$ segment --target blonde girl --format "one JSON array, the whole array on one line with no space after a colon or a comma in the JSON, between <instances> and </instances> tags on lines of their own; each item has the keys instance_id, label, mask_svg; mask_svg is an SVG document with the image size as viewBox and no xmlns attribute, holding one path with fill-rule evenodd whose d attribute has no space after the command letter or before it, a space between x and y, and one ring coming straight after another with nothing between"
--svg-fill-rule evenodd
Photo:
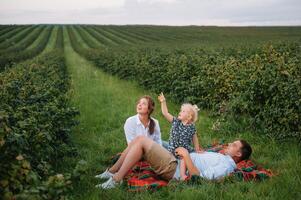
<instances>
[{"instance_id":1,"label":"blonde girl","mask_svg":"<svg viewBox=\"0 0 301 200\"><path fill-rule=\"evenodd\" d=\"M170 132L170 136L169 140L168 145L164 145L169 151L175 155L175 149L179 147L183 147L188 150L189 153L194 152L200 153L203 151L201 150L196 131L195 124L198 118L198 112L199 110L197 106L192 104L186 103L181 106L181 110L177 118L169 113L168 110L165 97L162 92L158 97L158 99L161 103L161 108L163 116L169 121L172 125ZM181 161L181 179L185 179L186 175L185 173L186 169L185 164ZM194 147L193 149L191 146L192 142Z\"/></svg>"}]
</instances>

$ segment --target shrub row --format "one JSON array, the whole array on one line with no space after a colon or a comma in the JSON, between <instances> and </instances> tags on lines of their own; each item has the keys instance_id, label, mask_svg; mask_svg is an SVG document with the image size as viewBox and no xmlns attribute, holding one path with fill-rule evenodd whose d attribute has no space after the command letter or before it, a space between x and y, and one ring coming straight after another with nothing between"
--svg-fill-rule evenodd
<instances>
[{"instance_id":1,"label":"shrub row","mask_svg":"<svg viewBox=\"0 0 301 200\"><path fill-rule=\"evenodd\" d=\"M5 41L0 44L0 49L2 49L2 50L13 46L18 43L33 31L37 28L39 28L40 27L36 26L32 25L34 26L25 27L19 30L18 31L15 36L12 37Z\"/></svg>"},{"instance_id":2,"label":"shrub row","mask_svg":"<svg viewBox=\"0 0 301 200\"><path fill-rule=\"evenodd\" d=\"M24 50L30 46L43 32L46 28L46 27L41 26L36 29L31 33L27 36L21 41L16 44L5 49L0 51L1 54L5 54L19 52Z\"/></svg>"},{"instance_id":3,"label":"shrub row","mask_svg":"<svg viewBox=\"0 0 301 200\"><path fill-rule=\"evenodd\" d=\"M66 93L69 87L69 82L65 64L63 54L60 50L55 50L32 60L16 65L0 74L0 193L1 199L63 199L66 192L71 187L70 174L58 174L54 171L55 167L64 155L69 155L75 152L69 139L70 129L76 122L74 118L79 112L70 106L68 97Z\"/></svg>"},{"instance_id":4,"label":"shrub row","mask_svg":"<svg viewBox=\"0 0 301 200\"><path fill-rule=\"evenodd\" d=\"M0 43L4 42L8 40L13 36L15 35L20 31L26 28L27 27L29 26L27 25L17 25L19 26L13 25L9 25L7 28L1 31L0 32Z\"/></svg>"},{"instance_id":5,"label":"shrub row","mask_svg":"<svg viewBox=\"0 0 301 200\"><path fill-rule=\"evenodd\" d=\"M298 44L279 44L275 46L268 44L258 48L248 49L225 49L208 52L198 48L171 50L148 48L105 49L99 50L85 50L78 44L74 34L70 31L73 48L80 54L91 60L105 71L124 79L134 79L142 86L158 93L162 91L168 94L175 100L181 103L187 101L195 103L204 108L211 109L227 118L246 118L250 119L248 127L273 137L280 139L291 137L301 140L301 69L300 48Z\"/></svg>"},{"instance_id":6,"label":"shrub row","mask_svg":"<svg viewBox=\"0 0 301 200\"><path fill-rule=\"evenodd\" d=\"M36 39L37 35L32 35L36 37L29 37L28 40L23 43L23 45L19 46L14 49L15 51L4 53L0 55L0 72L9 67L15 63L28 59L32 58L42 52L43 50L46 46L50 38L53 27L48 27L45 31L39 44L36 46L30 49L26 50L25 51L26 45L29 45Z\"/></svg>"}]
</instances>

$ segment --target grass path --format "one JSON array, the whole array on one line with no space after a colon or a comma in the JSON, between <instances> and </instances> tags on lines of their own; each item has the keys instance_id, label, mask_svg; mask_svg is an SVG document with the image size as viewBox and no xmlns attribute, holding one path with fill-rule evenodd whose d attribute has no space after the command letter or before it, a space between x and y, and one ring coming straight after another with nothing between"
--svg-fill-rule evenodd
<instances>
[{"instance_id":1,"label":"grass path","mask_svg":"<svg viewBox=\"0 0 301 200\"><path fill-rule=\"evenodd\" d=\"M255 160L267 167L274 168L278 175L272 179L261 183L246 182L222 183L215 183L213 182L205 183L198 187L187 186L182 184L175 188L165 188L158 192L153 193L145 192L147 193L132 194L121 188L106 191L93 188L99 182L93 178L95 174L105 169L108 158L120 151L126 146L123 130L123 124L126 118L135 114L135 103L138 97L144 94L149 94L155 98L157 96L142 89L136 84L132 82L120 80L104 73L99 69L76 53L71 47L66 28L64 28L64 38L66 63L71 77L71 86L72 104L80 109L80 115L78 119L81 124L75 128L73 132L72 138L79 153L78 157L65 160L65 166L80 159L87 161L87 171L80 181L76 182L74 186L74 193L70 195L70 199L83 199L87 200L106 199L259 199L298 199L300 196L300 188L301 182L300 175L301 171L300 165L301 161L299 145L293 143L279 144L266 138L255 136L250 133L245 133L229 135L218 135L211 131L212 120L203 112L197 125L197 129L201 131L201 144L207 144L215 138L227 138L228 141L238 137L246 138L253 146ZM169 125L161 116L158 102L154 116L159 120L161 129L163 133L163 139L167 139L168 135ZM169 104L169 108L170 112L175 114L178 109L179 105Z\"/></svg>"},{"instance_id":2,"label":"grass path","mask_svg":"<svg viewBox=\"0 0 301 200\"><path fill-rule=\"evenodd\" d=\"M87 161L89 170L86 178L77 186L85 191L82 198L77 196L75 199L99 199L100 195L99 190L94 189L94 185L97 183L92 176L99 171L106 168L99 163L104 163L110 157L121 150L126 146L125 137L123 133L123 126L125 119L135 113L135 103L138 97L144 95L144 90L140 89L133 83L127 81L123 81L103 73L89 62L78 55L71 47L69 39L65 28L64 31L64 38L66 62L72 81L72 88L71 93L73 97L73 104L80 109L80 118L79 116L80 125L74 131L73 138L80 151L81 158ZM169 128L166 122L164 127ZM155 116L157 118L158 111Z\"/></svg>"}]
</instances>

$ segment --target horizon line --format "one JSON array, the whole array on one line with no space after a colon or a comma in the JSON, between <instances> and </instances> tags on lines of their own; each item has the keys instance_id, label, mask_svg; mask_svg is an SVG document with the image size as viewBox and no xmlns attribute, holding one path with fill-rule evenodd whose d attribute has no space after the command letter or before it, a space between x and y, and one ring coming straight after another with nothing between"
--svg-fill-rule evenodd
<instances>
[{"instance_id":1,"label":"horizon line","mask_svg":"<svg viewBox=\"0 0 301 200\"><path fill-rule=\"evenodd\" d=\"M183 27L187 26L206 27L301 27L301 24L297 25L207 25L193 24L179 25L161 24L117 24L107 23L109 24L104 24L86 23L0 23L0 26L5 25L90 25L109 26L172 26L179 27L183 26Z\"/></svg>"}]
</instances>

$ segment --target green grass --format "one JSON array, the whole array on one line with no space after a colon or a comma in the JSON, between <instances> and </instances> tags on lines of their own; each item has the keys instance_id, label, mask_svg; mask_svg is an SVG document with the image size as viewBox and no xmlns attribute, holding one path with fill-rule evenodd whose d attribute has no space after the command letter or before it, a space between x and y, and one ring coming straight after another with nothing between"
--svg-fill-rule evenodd
<instances>
[{"instance_id":1,"label":"green grass","mask_svg":"<svg viewBox=\"0 0 301 200\"><path fill-rule=\"evenodd\" d=\"M123 127L126 118L135 114L135 103L138 98L145 94L150 94L155 100L157 95L142 89L134 82L120 80L104 73L99 69L73 51L65 27L64 32L65 53L66 61L71 78L72 89L69 91L72 98L72 104L80 109L80 114L78 118L80 123L73 131L72 138L79 153L77 157L67 158L63 161L62 169L68 170L72 170L72 164L81 159L87 161L87 170L82 179L74 183L74 189L70 195L70 199L83 199L87 200L98 199L301 199L301 180L300 176L301 172L301 150L300 145L294 142L279 143L266 137L260 136L250 132L236 133L226 135L212 131L211 128L215 120L206 111L202 111L197 126L200 140L203 145L211 143L214 140L224 139L228 142L236 138L243 138L247 140L252 144L254 152L253 159L264 166L272 169L276 176L268 180L261 182L242 182L226 183L206 182L198 186L187 186L184 184L179 184L172 187L168 187L156 192L131 193L122 187L111 190L103 190L95 189L94 185L101 182L94 179L94 175L104 170L107 166L107 161L110 157L123 149L126 145ZM167 139L170 126L163 118L160 112L159 102L157 102L155 112L153 116L159 120L163 139ZM176 114L181 106L171 103L168 98L168 105L171 113Z\"/></svg>"}]
</instances>

